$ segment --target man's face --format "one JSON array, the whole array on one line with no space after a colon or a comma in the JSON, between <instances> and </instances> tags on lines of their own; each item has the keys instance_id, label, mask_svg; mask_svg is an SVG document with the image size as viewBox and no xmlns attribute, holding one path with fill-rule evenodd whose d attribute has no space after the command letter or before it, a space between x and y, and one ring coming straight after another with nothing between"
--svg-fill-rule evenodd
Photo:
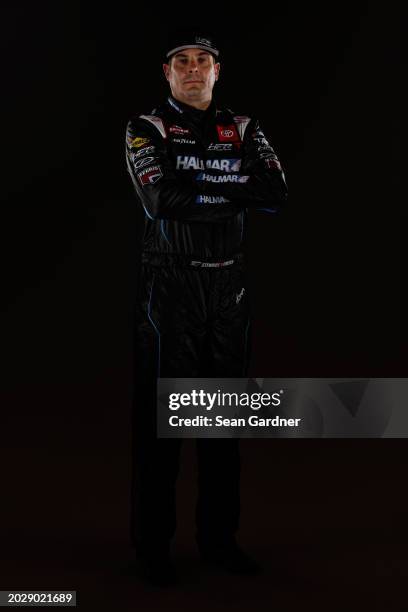
<instances>
[{"instance_id":1,"label":"man's face","mask_svg":"<svg viewBox=\"0 0 408 612\"><path fill-rule=\"evenodd\" d=\"M188 103L196 101L206 101L211 100L213 87L216 80L218 80L220 64L215 62L214 57L208 52L198 49L185 49L175 54L171 59L169 64L163 64L163 68L166 78L169 82L172 94L175 98Z\"/></svg>"}]
</instances>

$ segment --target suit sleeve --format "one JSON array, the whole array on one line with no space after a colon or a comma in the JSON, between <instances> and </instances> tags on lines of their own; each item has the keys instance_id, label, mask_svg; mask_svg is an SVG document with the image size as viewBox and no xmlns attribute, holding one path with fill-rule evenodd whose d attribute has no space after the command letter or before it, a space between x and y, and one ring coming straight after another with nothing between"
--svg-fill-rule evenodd
<instances>
[{"instance_id":1,"label":"suit sleeve","mask_svg":"<svg viewBox=\"0 0 408 612\"><path fill-rule=\"evenodd\" d=\"M127 125L126 136L126 154L127 168L132 180L135 191L141 202L148 217L152 219L169 219L192 222L220 222L237 214L244 208L244 203L232 202L218 190L210 189L208 185L190 180L184 181L176 175L171 161L168 156L165 140L154 126L150 126L147 122L140 118L130 120Z\"/></svg>"},{"instance_id":2,"label":"suit sleeve","mask_svg":"<svg viewBox=\"0 0 408 612\"><path fill-rule=\"evenodd\" d=\"M274 211L281 209L287 198L287 187L284 174L277 156L261 129L257 120L252 119L248 125L245 134L243 144L243 157L237 182L220 184L214 184L211 175L215 176L215 172L207 171L198 176L198 180L209 184L208 191L216 190L225 197L237 203L245 201L245 206L249 208L259 208L263 206L269 206Z\"/></svg>"}]
</instances>

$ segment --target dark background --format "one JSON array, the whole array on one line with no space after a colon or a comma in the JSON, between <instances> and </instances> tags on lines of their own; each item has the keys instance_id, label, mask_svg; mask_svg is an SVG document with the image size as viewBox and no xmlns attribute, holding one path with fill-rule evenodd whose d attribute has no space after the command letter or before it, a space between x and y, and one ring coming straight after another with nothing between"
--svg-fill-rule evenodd
<instances>
[{"instance_id":1,"label":"dark background","mask_svg":"<svg viewBox=\"0 0 408 612\"><path fill-rule=\"evenodd\" d=\"M132 390L132 318L143 215L133 193L124 158L124 132L129 115L151 111L168 93L161 66L168 26L199 23L212 29L221 47L221 77L215 91L216 101L241 114L256 114L284 166L290 194L287 211L279 218L257 212L250 217L249 262L254 319L251 375L257 377L298 376L406 377L408 346L405 297L407 213L401 190L402 119L399 77L403 18L393 3L275 3L266 8L256 1L240 8L229 3L146 5L118 1L105 7L87 2L80 14L75 6L46 2L39 6L6 5L1 40L6 61L3 76L2 150L3 156L1 244L2 248L4 309L2 343L4 351L1 436L4 497L1 504L2 588L77 588L91 610L92 600L113 610L118 589L124 592L121 609L143 597L136 582L120 576L120 564L132 555L127 540L130 401ZM245 441L241 442L244 461L242 539L267 565L274 558L275 570L256 586L237 586L236 581L190 575L190 600L172 602L179 607L197 605L209 606L208 591L224 594L227 604L269 606L268 580L280 610L292 610L301 604L324 610L340 579L344 601L366 602L383 610L390 592L387 609L401 610L396 585L406 572L406 441L398 440ZM194 444L187 442L180 480L179 544L187 571L193 554ZM336 597L330 608L345 603Z\"/></svg>"}]
</instances>

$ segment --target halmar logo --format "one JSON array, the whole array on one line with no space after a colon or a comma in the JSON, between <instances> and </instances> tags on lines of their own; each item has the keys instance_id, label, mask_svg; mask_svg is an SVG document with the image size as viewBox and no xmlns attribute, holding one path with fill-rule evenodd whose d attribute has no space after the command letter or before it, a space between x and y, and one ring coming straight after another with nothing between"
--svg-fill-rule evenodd
<instances>
[{"instance_id":1,"label":"halmar logo","mask_svg":"<svg viewBox=\"0 0 408 612\"><path fill-rule=\"evenodd\" d=\"M176 169L186 170L213 169L225 172L239 172L240 170L242 160L237 158L231 159L210 159L204 160L199 157L178 155L176 162Z\"/></svg>"}]
</instances>

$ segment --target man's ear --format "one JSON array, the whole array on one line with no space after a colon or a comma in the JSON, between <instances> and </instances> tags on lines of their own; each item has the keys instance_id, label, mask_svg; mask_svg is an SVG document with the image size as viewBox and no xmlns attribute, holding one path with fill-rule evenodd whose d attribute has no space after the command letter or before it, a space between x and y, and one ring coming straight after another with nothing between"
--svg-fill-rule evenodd
<instances>
[{"instance_id":1,"label":"man's ear","mask_svg":"<svg viewBox=\"0 0 408 612\"><path fill-rule=\"evenodd\" d=\"M170 68L169 64L165 64L164 62L163 67L163 71L165 76L167 80L169 80L168 76L169 74Z\"/></svg>"},{"instance_id":2,"label":"man's ear","mask_svg":"<svg viewBox=\"0 0 408 612\"><path fill-rule=\"evenodd\" d=\"M215 74L215 80L217 81L219 77L220 67L220 63L218 62L214 64Z\"/></svg>"}]
</instances>

